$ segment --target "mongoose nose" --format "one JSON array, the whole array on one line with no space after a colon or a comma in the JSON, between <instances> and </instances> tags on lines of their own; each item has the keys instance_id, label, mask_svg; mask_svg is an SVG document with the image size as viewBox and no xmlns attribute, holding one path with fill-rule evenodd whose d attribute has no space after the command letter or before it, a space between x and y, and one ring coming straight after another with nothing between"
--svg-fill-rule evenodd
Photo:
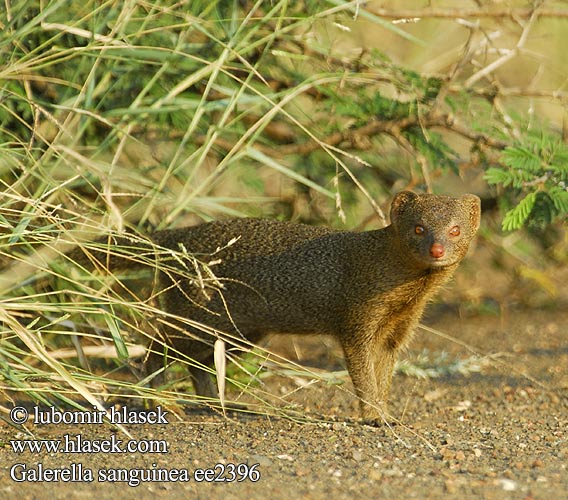
<instances>
[{"instance_id":1,"label":"mongoose nose","mask_svg":"<svg viewBox=\"0 0 568 500\"><path fill-rule=\"evenodd\" d=\"M439 243L434 243L430 248L430 255L435 258L438 259L444 256L445 252L445 249L443 245Z\"/></svg>"}]
</instances>

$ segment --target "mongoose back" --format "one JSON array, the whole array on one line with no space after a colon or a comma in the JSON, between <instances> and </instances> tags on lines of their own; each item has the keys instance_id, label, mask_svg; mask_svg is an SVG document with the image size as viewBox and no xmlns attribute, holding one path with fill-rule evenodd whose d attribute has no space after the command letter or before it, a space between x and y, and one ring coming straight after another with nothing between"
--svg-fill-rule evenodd
<instances>
[{"instance_id":1,"label":"mongoose back","mask_svg":"<svg viewBox=\"0 0 568 500\"><path fill-rule=\"evenodd\" d=\"M150 237L157 246L183 252L216 263L210 267L221 286L204 289L201 282L176 275L175 271L161 271L159 283L162 294L162 307L168 312L224 332L237 339L242 336L254 344L268 333L315 333L332 335L341 342L350 376L360 403L361 417L367 421L379 421L384 418L394 366L400 348L407 344L428 300L451 276L466 253L480 223L480 199L476 196L467 194L458 198L402 191L393 199L390 212L391 224L383 229L364 232L338 231L328 228L259 219L236 219L206 223L193 227L159 231ZM164 333L174 347L204 365L212 365L214 337L175 319ZM216 389L208 373L196 366L189 368L197 395L217 397ZM187 267L175 259L169 261L173 269Z\"/></svg>"}]
</instances>

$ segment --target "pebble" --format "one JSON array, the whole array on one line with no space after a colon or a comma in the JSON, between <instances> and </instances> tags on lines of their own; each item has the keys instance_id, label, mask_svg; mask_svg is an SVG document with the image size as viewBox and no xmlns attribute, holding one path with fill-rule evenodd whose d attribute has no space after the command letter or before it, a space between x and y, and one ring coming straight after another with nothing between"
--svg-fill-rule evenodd
<instances>
[{"instance_id":1,"label":"pebble","mask_svg":"<svg viewBox=\"0 0 568 500\"><path fill-rule=\"evenodd\" d=\"M375 481L381 481L383 477L383 475L381 471L377 469L371 469L368 474L367 476L370 480Z\"/></svg>"},{"instance_id":2,"label":"pebble","mask_svg":"<svg viewBox=\"0 0 568 500\"><path fill-rule=\"evenodd\" d=\"M560 403L560 399L558 395L554 393L549 393L550 402L555 405Z\"/></svg>"},{"instance_id":3,"label":"pebble","mask_svg":"<svg viewBox=\"0 0 568 500\"><path fill-rule=\"evenodd\" d=\"M517 483L514 481L510 479L499 479L498 483L504 491L515 491L517 488Z\"/></svg>"},{"instance_id":4,"label":"pebble","mask_svg":"<svg viewBox=\"0 0 568 500\"><path fill-rule=\"evenodd\" d=\"M445 487L447 493L454 494L457 492L457 487L455 481L447 479L444 483Z\"/></svg>"}]
</instances>

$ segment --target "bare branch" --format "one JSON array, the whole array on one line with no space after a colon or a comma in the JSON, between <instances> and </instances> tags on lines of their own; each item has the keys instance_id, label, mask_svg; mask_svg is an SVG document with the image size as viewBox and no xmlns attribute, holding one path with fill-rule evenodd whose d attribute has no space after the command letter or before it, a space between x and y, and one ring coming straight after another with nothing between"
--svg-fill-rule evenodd
<instances>
[{"instance_id":1,"label":"bare branch","mask_svg":"<svg viewBox=\"0 0 568 500\"><path fill-rule=\"evenodd\" d=\"M398 10L375 8L367 5L366 10L380 17L390 19L414 19L435 18L450 19L473 18L498 18L529 19L533 14L534 9L530 8L511 8L489 9L478 9L474 8L466 9L453 9L435 8L413 9L404 9ZM564 9L542 8L538 13L540 17L568 18L568 9Z\"/></svg>"},{"instance_id":2,"label":"bare branch","mask_svg":"<svg viewBox=\"0 0 568 500\"><path fill-rule=\"evenodd\" d=\"M392 120L382 121L374 119L359 127L333 133L316 142L311 140L301 143L272 146L263 145L257 142L254 147L266 154L275 157L280 157L295 154L306 155L324 146L337 146L342 143L348 143L355 147L361 142L361 137L372 137L382 134L388 134L400 143L399 138L404 130L417 126L424 128L440 127L464 137L469 140L482 146L484 145L496 149L503 149L507 146L507 142L501 141L483 133L475 132L458 122L453 114L434 111L424 116L412 116L398 120ZM235 142L218 137L215 141L215 145L230 152L235 146ZM198 144L205 142L205 137L199 137L195 140Z\"/></svg>"},{"instance_id":3,"label":"bare branch","mask_svg":"<svg viewBox=\"0 0 568 500\"><path fill-rule=\"evenodd\" d=\"M522 50L528 38L529 33L539 15L537 8L533 12L528 21L525 25L516 46L512 49L507 50L502 56L471 76L471 77L467 79L464 85L467 89L481 79L487 76L513 58Z\"/></svg>"},{"instance_id":4,"label":"bare branch","mask_svg":"<svg viewBox=\"0 0 568 500\"><path fill-rule=\"evenodd\" d=\"M401 147L407 151L410 155L415 157L416 161L420 164L424 181L426 185L428 194L433 192L431 179L429 166L426 158L423 154L416 150L408 140L401 132L400 129L393 128L392 133L393 137Z\"/></svg>"},{"instance_id":5,"label":"bare branch","mask_svg":"<svg viewBox=\"0 0 568 500\"><path fill-rule=\"evenodd\" d=\"M485 89L470 89L468 90L477 96L491 98L497 95L501 97L518 97L541 98L547 98L563 100L568 100L568 91L559 90L529 89L517 87L500 87L497 89L493 87ZM452 93L458 93L463 92L463 85L456 84L449 86L448 91Z\"/></svg>"}]
</instances>

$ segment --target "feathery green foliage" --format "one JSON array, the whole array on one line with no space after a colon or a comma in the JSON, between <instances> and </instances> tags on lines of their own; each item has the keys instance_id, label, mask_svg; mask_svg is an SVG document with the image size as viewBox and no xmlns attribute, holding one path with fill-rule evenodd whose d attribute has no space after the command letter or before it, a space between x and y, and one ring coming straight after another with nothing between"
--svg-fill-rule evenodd
<instances>
[{"instance_id":1,"label":"feathery green foliage","mask_svg":"<svg viewBox=\"0 0 568 500\"><path fill-rule=\"evenodd\" d=\"M506 188L512 188L514 193L521 197L517 205L507 211L502 224L503 230L508 231L519 229L525 224L541 226L545 226L557 219L565 219L568 215L568 146L558 139L554 139L546 135L538 135L531 134L523 141L505 148L501 156L502 167L491 167L486 171L485 178L488 183Z\"/></svg>"}]
</instances>

